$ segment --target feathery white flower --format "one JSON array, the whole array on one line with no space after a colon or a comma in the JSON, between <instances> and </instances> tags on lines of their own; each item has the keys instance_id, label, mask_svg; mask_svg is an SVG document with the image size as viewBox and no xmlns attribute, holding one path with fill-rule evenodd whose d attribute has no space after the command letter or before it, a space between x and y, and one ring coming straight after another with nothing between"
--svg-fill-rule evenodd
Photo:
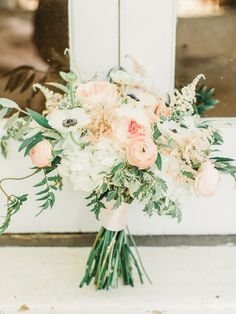
<instances>
[{"instance_id":1,"label":"feathery white flower","mask_svg":"<svg viewBox=\"0 0 236 314\"><path fill-rule=\"evenodd\" d=\"M173 98L172 99L170 106L182 111L187 112L185 113L189 112L190 116L194 111L193 106L192 106L196 100L196 91L195 93L197 83L198 83L201 78L205 79L205 77L203 74L199 74L189 85L183 87L180 91L177 89L175 89Z\"/></svg>"}]
</instances>

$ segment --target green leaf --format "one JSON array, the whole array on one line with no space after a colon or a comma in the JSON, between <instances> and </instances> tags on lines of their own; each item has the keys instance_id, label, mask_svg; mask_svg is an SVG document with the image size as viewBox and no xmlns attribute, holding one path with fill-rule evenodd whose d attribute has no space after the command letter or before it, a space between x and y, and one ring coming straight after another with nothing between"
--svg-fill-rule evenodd
<instances>
[{"instance_id":1,"label":"green leaf","mask_svg":"<svg viewBox=\"0 0 236 314\"><path fill-rule=\"evenodd\" d=\"M45 177L42 181L32 187L39 187L45 185L47 181Z\"/></svg>"},{"instance_id":2,"label":"green leaf","mask_svg":"<svg viewBox=\"0 0 236 314\"><path fill-rule=\"evenodd\" d=\"M36 199L36 201L48 200L49 197L48 194L40 198Z\"/></svg>"},{"instance_id":3,"label":"green leaf","mask_svg":"<svg viewBox=\"0 0 236 314\"><path fill-rule=\"evenodd\" d=\"M68 78L68 73L61 71L59 73L62 79L67 82L69 81Z\"/></svg>"},{"instance_id":4,"label":"green leaf","mask_svg":"<svg viewBox=\"0 0 236 314\"><path fill-rule=\"evenodd\" d=\"M47 188L35 194L36 195L41 195L46 193L49 192L50 189L47 187Z\"/></svg>"},{"instance_id":5,"label":"green leaf","mask_svg":"<svg viewBox=\"0 0 236 314\"><path fill-rule=\"evenodd\" d=\"M7 129L8 129L13 126L13 124L17 121L19 116L19 112L17 112L13 114L7 121L4 126L5 131Z\"/></svg>"},{"instance_id":6,"label":"green leaf","mask_svg":"<svg viewBox=\"0 0 236 314\"><path fill-rule=\"evenodd\" d=\"M35 135L31 137L24 140L20 146L18 150L19 152L23 150L25 148L34 140L35 136ZM38 134L40 134L39 132Z\"/></svg>"},{"instance_id":7,"label":"green leaf","mask_svg":"<svg viewBox=\"0 0 236 314\"><path fill-rule=\"evenodd\" d=\"M0 111L0 119L3 119L8 112L8 108L2 108Z\"/></svg>"},{"instance_id":8,"label":"green leaf","mask_svg":"<svg viewBox=\"0 0 236 314\"><path fill-rule=\"evenodd\" d=\"M2 107L15 109L20 110L20 108L17 103L9 99L5 98L0 98L0 104Z\"/></svg>"},{"instance_id":9,"label":"green leaf","mask_svg":"<svg viewBox=\"0 0 236 314\"><path fill-rule=\"evenodd\" d=\"M183 171L182 174L187 177L191 179L194 179L194 176L191 172Z\"/></svg>"},{"instance_id":10,"label":"green leaf","mask_svg":"<svg viewBox=\"0 0 236 314\"><path fill-rule=\"evenodd\" d=\"M55 196L53 192L50 192L49 195L50 198L49 199L50 207L52 208L55 202Z\"/></svg>"},{"instance_id":11,"label":"green leaf","mask_svg":"<svg viewBox=\"0 0 236 314\"><path fill-rule=\"evenodd\" d=\"M102 184L100 188L100 194L104 194L107 190L108 189L108 185L106 183L102 183Z\"/></svg>"},{"instance_id":12,"label":"green leaf","mask_svg":"<svg viewBox=\"0 0 236 314\"><path fill-rule=\"evenodd\" d=\"M68 93L69 91L67 87L62 84L54 82L50 82L46 83L46 84L57 88L65 93Z\"/></svg>"},{"instance_id":13,"label":"green leaf","mask_svg":"<svg viewBox=\"0 0 236 314\"><path fill-rule=\"evenodd\" d=\"M119 196L114 204L112 209L115 210L116 209L121 205L122 201L122 197L120 196Z\"/></svg>"},{"instance_id":14,"label":"green leaf","mask_svg":"<svg viewBox=\"0 0 236 314\"><path fill-rule=\"evenodd\" d=\"M55 175L57 176L48 177L48 181L54 181L61 180L61 177L59 175Z\"/></svg>"},{"instance_id":15,"label":"green leaf","mask_svg":"<svg viewBox=\"0 0 236 314\"><path fill-rule=\"evenodd\" d=\"M221 162L233 162L234 160L235 159L224 157L211 157L210 159Z\"/></svg>"},{"instance_id":16,"label":"green leaf","mask_svg":"<svg viewBox=\"0 0 236 314\"><path fill-rule=\"evenodd\" d=\"M161 133L158 128L157 124L154 124L154 131L153 136L154 140L158 140L158 139L161 135Z\"/></svg>"},{"instance_id":17,"label":"green leaf","mask_svg":"<svg viewBox=\"0 0 236 314\"><path fill-rule=\"evenodd\" d=\"M29 145L26 147L24 155L25 156L29 155L31 149L40 142L42 141L42 137L37 137L32 141L31 141Z\"/></svg>"},{"instance_id":18,"label":"green leaf","mask_svg":"<svg viewBox=\"0 0 236 314\"><path fill-rule=\"evenodd\" d=\"M7 158L8 152L8 144L7 140L3 140L3 137L0 141L0 151L4 158Z\"/></svg>"},{"instance_id":19,"label":"green leaf","mask_svg":"<svg viewBox=\"0 0 236 314\"><path fill-rule=\"evenodd\" d=\"M115 174L117 171L122 169L125 168L126 164L124 162L120 162L120 163L113 167L111 171L112 174Z\"/></svg>"},{"instance_id":20,"label":"green leaf","mask_svg":"<svg viewBox=\"0 0 236 314\"><path fill-rule=\"evenodd\" d=\"M49 132L43 132L43 136L46 138L50 139L54 139L58 141L59 140L63 137L61 135L57 133L52 131L47 131ZM62 149L61 152L63 151Z\"/></svg>"},{"instance_id":21,"label":"green leaf","mask_svg":"<svg viewBox=\"0 0 236 314\"><path fill-rule=\"evenodd\" d=\"M107 200L108 202L112 200L116 197L117 193L116 191L110 191L107 196Z\"/></svg>"},{"instance_id":22,"label":"green leaf","mask_svg":"<svg viewBox=\"0 0 236 314\"><path fill-rule=\"evenodd\" d=\"M158 153L156 161L156 165L157 167L161 172L162 166L162 159L160 153Z\"/></svg>"},{"instance_id":23,"label":"green leaf","mask_svg":"<svg viewBox=\"0 0 236 314\"><path fill-rule=\"evenodd\" d=\"M28 197L28 194L25 194L21 196L18 196L18 199L22 202L26 201Z\"/></svg>"},{"instance_id":24,"label":"green leaf","mask_svg":"<svg viewBox=\"0 0 236 314\"><path fill-rule=\"evenodd\" d=\"M52 129L50 125L48 124L48 120L40 114L30 109L27 109L27 111L32 118L40 125L45 128L50 129Z\"/></svg>"},{"instance_id":25,"label":"green leaf","mask_svg":"<svg viewBox=\"0 0 236 314\"><path fill-rule=\"evenodd\" d=\"M21 196L17 196L11 195L8 202L7 207L7 213L5 218L3 222L0 226L0 234L4 233L7 229L8 228L11 221L12 216L18 212L23 204L27 199L28 194L25 194Z\"/></svg>"},{"instance_id":26,"label":"green leaf","mask_svg":"<svg viewBox=\"0 0 236 314\"><path fill-rule=\"evenodd\" d=\"M206 86L202 86L197 90L196 95L196 102L193 106L196 113L200 115L205 115L206 112L214 108L219 102L219 100L214 98L213 97L215 93L215 89L213 88L209 88Z\"/></svg>"}]
</instances>

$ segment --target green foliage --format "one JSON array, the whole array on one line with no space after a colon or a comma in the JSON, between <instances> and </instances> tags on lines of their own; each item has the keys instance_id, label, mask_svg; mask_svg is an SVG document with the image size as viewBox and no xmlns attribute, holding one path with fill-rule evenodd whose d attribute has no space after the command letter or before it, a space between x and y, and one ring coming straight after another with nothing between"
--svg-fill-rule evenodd
<instances>
[{"instance_id":1,"label":"green foliage","mask_svg":"<svg viewBox=\"0 0 236 314\"><path fill-rule=\"evenodd\" d=\"M37 133L31 137L28 138L23 141L18 150L19 152L23 150L25 150L24 156L30 155L29 154L30 150L37 144L43 140L44 138L44 137L41 132L39 132Z\"/></svg>"},{"instance_id":2,"label":"green foliage","mask_svg":"<svg viewBox=\"0 0 236 314\"><path fill-rule=\"evenodd\" d=\"M11 128L17 121L19 117L19 112L17 112L13 114L7 121L4 126L4 129L7 130Z\"/></svg>"},{"instance_id":3,"label":"green foliage","mask_svg":"<svg viewBox=\"0 0 236 314\"><path fill-rule=\"evenodd\" d=\"M44 134L44 133L40 131L30 137L24 139L21 144L18 150L19 152L23 150L25 150L24 155L25 156L29 155L30 151L35 145L44 140L56 141L55 140L53 133L52 135L48 134Z\"/></svg>"},{"instance_id":4,"label":"green foliage","mask_svg":"<svg viewBox=\"0 0 236 314\"><path fill-rule=\"evenodd\" d=\"M23 118L17 119L10 127L8 122L8 127L6 130L6 134L3 135L0 139L0 153L4 156L2 157L7 158L8 150L8 143L10 139L13 139L17 141L21 141L24 139L22 139L25 134L27 134L29 125L31 120L25 117ZM3 128L6 128L6 124L5 127Z\"/></svg>"},{"instance_id":5,"label":"green foliage","mask_svg":"<svg viewBox=\"0 0 236 314\"><path fill-rule=\"evenodd\" d=\"M88 206L92 206L92 210L98 219L100 210L105 207L103 201L109 202L113 201L113 211L123 203L130 203L135 199L144 205L144 211L147 215L151 215L156 212L160 215L169 215L172 217L177 217L179 221L181 216L179 208L175 202L170 200L165 197L167 190L167 186L164 180L158 177L150 170L140 170L136 167L123 163L118 163L104 179L103 183L98 187L86 198L90 200ZM161 168L161 161L159 156L158 166Z\"/></svg>"},{"instance_id":6,"label":"green foliage","mask_svg":"<svg viewBox=\"0 0 236 314\"><path fill-rule=\"evenodd\" d=\"M158 215L162 216L163 215L169 216L172 218L176 218L179 224L179 222L181 222L182 217L182 213L180 208L180 204L176 201L173 201L169 199L164 198L158 202L155 202L154 205Z\"/></svg>"},{"instance_id":7,"label":"green foliage","mask_svg":"<svg viewBox=\"0 0 236 314\"><path fill-rule=\"evenodd\" d=\"M230 158L222 157L212 157L211 159L214 163L216 169L220 172L224 174L228 174L232 176L236 183L236 169L235 160Z\"/></svg>"},{"instance_id":8,"label":"green foliage","mask_svg":"<svg viewBox=\"0 0 236 314\"><path fill-rule=\"evenodd\" d=\"M0 140L0 152L4 158L7 158L8 150L8 141L9 137L7 136L3 136Z\"/></svg>"},{"instance_id":9,"label":"green foliage","mask_svg":"<svg viewBox=\"0 0 236 314\"><path fill-rule=\"evenodd\" d=\"M224 142L221 132L217 130L217 131L214 132L213 136L213 140L212 145L222 145Z\"/></svg>"},{"instance_id":10,"label":"green foliage","mask_svg":"<svg viewBox=\"0 0 236 314\"><path fill-rule=\"evenodd\" d=\"M219 100L214 98L215 92L215 88L210 87L209 89L207 86L202 86L197 90L196 95L196 102L194 105L195 112L201 116L204 116L207 112L208 111L214 108L219 102Z\"/></svg>"},{"instance_id":11,"label":"green foliage","mask_svg":"<svg viewBox=\"0 0 236 314\"><path fill-rule=\"evenodd\" d=\"M113 167L113 169L111 171L112 174L114 174L118 171L124 169L126 165L124 162L122 162Z\"/></svg>"},{"instance_id":12,"label":"green foliage","mask_svg":"<svg viewBox=\"0 0 236 314\"><path fill-rule=\"evenodd\" d=\"M20 209L22 205L27 199L27 194L24 195L18 196L16 196L12 195L8 197L7 208L7 213L5 217L3 222L0 227L0 234L3 234L9 226L10 223L13 215L17 213Z\"/></svg>"},{"instance_id":13,"label":"green foliage","mask_svg":"<svg viewBox=\"0 0 236 314\"><path fill-rule=\"evenodd\" d=\"M99 219L99 215L102 208L105 208L105 206L102 201L102 200L105 196L105 193L103 194L98 193L98 195L96 191L94 191L85 199L90 200L87 206L93 206L91 210L93 212L94 212L96 219Z\"/></svg>"},{"instance_id":14,"label":"green foliage","mask_svg":"<svg viewBox=\"0 0 236 314\"><path fill-rule=\"evenodd\" d=\"M161 132L159 131L158 126L157 124L154 124L154 128L153 137L156 142L161 135Z\"/></svg>"},{"instance_id":15,"label":"green foliage","mask_svg":"<svg viewBox=\"0 0 236 314\"><path fill-rule=\"evenodd\" d=\"M40 114L30 109L27 109L27 111L33 120L35 120L38 124L47 129L51 129L51 127L48 123L48 120Z\"/></svg>"},{"instance_id":16,"label":"green foliage","mask_svg":"<svg viewBox=\"0 0 236 314\"><path fill-rule=\"evenodd\" d=\"M37 184L33 186L35 187L39 187L41 190L35 194L40 197L36 199L36 200L43 203L39 206L41 208L40 212L36 215L38 215L43 211L49 208L52 208L55 202L55 198L54 191L57 190L61 190L62 188L62 178L58 175L52 176L48 176L46 169L44 169L44 178Z\"/></svg>"},{"instance_id":17,"label":"green foliage","mask_svg":"<svg viewBox=\"0 0 236 314\"><path fill-rule=\"evenodd\" d=\"M160 153L158 153L156 161L156 165L157 167L161 172L162 166L162 159Z\"/></svg>"}]
</instances>

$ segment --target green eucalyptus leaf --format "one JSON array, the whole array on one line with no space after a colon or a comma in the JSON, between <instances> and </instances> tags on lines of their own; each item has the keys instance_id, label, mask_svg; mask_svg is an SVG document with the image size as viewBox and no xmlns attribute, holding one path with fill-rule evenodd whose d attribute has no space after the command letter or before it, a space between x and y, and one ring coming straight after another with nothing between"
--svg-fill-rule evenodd
<instances>
[{"instance_id":1,"label":"green eucalyptus leaf","mask_svg":"<svg viewBox=\"0 0 236 314\"><path fill-rule=\"evenodd\" d=\"M40 125L45 128L48 129L52 129L50 125L48 124L48 120L40 114L30 109L27 109L27 111L32 118L34 120Z\"/></svg>"}]
</instances>

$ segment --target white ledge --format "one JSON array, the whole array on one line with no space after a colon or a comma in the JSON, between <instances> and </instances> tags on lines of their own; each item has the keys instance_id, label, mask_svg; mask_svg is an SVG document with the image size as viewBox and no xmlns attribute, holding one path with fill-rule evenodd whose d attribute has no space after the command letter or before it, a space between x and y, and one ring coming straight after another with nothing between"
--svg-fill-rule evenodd
<instances>
[{"instance_id":1,"label":"white ledge","mask_svg":"<svg viewBox=\"0 0 236 314\"><path fill-rule=\"evenodd\" d=\"M30 309L23 313L46 314L104 314L108 313L123 314L222 314L236 314L236 301L235 297L236 277L235 267L236 263L236 246L226 246L224 247L194 247L140 248L144 263L153 281L152 285L147 284L142 285L137 282L134 288L121 286L111 291L97 291L91 286L80 289L78 285L82 277L88 252L88 248L0 248L0 275L1 279L0 292L0 314L16 314L18 309L24 304Z\"/></svg>"}]
</instances>

